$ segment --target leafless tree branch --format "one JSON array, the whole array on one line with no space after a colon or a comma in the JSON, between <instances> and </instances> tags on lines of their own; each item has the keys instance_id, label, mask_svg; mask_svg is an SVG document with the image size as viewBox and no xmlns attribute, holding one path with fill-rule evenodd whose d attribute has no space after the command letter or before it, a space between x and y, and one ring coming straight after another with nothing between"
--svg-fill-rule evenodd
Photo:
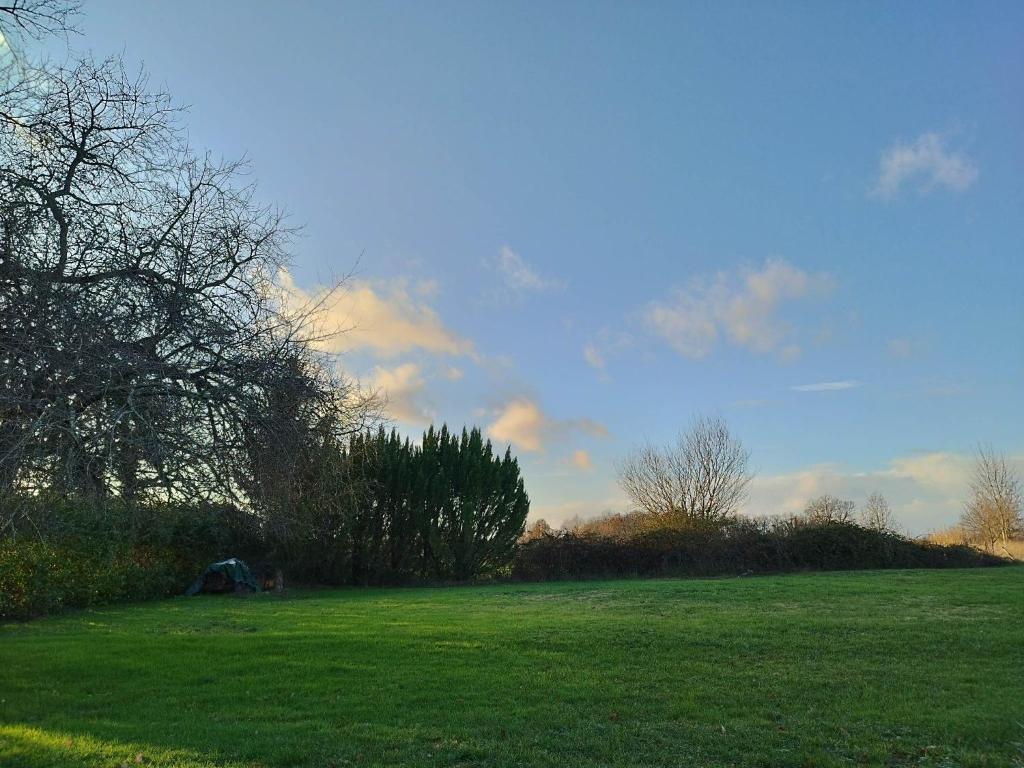
<instances>
[{"instance_id":1,"label":"leafless tree branch","mask_svg":"<svg viewBox=\"0 0 1024 768\"><path fill-rule=\"evenodd\" d=\"M716 521L736 513L746 497L751 475L748 470L749 455L739 440L732 436L725 422L720 418L701 417L695 420L688 431L680 434L676 445L666 448L646 445L627 457L619 467L619 483L634 506L642 512L666 521Z\"/></svg>"},{"instance_id":2,"label":"leafless tree branch","mask_svg":"<svg viewBox=\"0 0 1024 768\"><path fill-rule=\"evenodd\" d=\"M971 497L966 506L961 519L961 526L973 543L995 550L1000 544L1005 551L1008 540L1024 535L1024 514L1022 500L1021 481L1009 466L1004 456L998 453L990 446L982 446L978 449L971 484Z\"/></svg>"},{"instance_id":3,"label":"leafless tree branch","mask_svg":"<svg viewBox=\"0 0 1024 768\"><path fill-rule=\"evenodd\" d=\"M76 494L239 499L245 492L239 475L250 467L251 437L257 430L273 439L287 427L274 419L304 417L340 432L360 428L373 409L357 385L333 370L332 362L313 351L316 307L293 313L280 301L276 278L287 262L291 234L280 212L257 202L252 186L241 182L243 166L194 155L180 134L179 111L165 92L151 90L143 74L129 74L116 59L41 70L4 85L0 91L0 493L40 486ZM302 413L282 413L266 406L282 386L302 389Z\"/></svg>"}]
</instances>

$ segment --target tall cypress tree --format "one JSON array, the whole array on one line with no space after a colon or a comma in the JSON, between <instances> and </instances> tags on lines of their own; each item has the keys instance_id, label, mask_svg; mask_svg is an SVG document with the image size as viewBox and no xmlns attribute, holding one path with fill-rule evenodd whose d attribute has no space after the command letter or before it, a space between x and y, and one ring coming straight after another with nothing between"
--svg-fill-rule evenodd
<instances>
[{"instance_id":1,"label":"tall cypress tree","mask_svg":"<svg viewBox=\"0 0 1024 768\"><path fill-rule=\"evenodd\" d=\"M441 571L446 576L462 580L493 570L509 561L516 540L522 532L530 505L517 464L507 450L505 460L494 456L492 444L484 440L479 429L463 430L459 438L441 428L441 504L436 510L438 533L445 559Z\"/></svg>"},{"instance_id":2,"label":"tall cypress tree","mask_svg":"<svg viewBox=\"0 0 1024 768\"><path fill-rule=\"evenodd\" d=\"M509 450L499 457L477 428L453 434L445 424L438 429L430 426L418 447L392 429L353 435L338 455L337 483L348 490L343 508L321 511L337 518L331 527L333 540L318 543L337 551L333 573L343 575L344 582L358 584L404 581L412 579L468 579L494 571L510 561L517 538L521 535L530 506L518 465Z\"/></svg>"}]
</instances>

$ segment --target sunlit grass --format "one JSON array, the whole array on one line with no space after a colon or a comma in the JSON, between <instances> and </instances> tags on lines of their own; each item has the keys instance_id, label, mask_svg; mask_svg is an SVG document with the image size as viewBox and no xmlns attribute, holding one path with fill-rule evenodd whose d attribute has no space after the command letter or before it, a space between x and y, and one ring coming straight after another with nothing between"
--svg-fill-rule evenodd
<instances>
[{"instance_id":1,"label":"sunlit grass","mask_svg":"<svg viewBox=\"0 0 1024 768\"><path fill-rule=\"evenodd\" d=\"M211 766L474 765L1009 766L1024 760L1024 567L979 570L799 575L744 579L599 582L466 588L324 591L243 599L206 597L92 611L32 623L0 625L0 766Z\"/></svg>"}]
</instances>

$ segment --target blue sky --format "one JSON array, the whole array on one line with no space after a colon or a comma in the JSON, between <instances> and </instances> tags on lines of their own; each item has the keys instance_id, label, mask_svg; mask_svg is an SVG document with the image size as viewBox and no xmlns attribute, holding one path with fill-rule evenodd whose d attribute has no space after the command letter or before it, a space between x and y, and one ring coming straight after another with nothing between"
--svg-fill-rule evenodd
<instances>
[{"instance_id":1,"label":"blue sky","mask_svg":"<svg viewBox=\"0 0 1024 768\"><path fill-rule=\"evenodd\" d=\"M359 328L335 345L345 369L389 393L392 414L405 429L419 431L426 420L479 424L521 456L535 514L555 521L625 508L614 478L614 461L642 440L667 441L697 413L721 413L744 440L758 472L748 508L753 513L795 512L809 496L828 491L860 501L874 488L887 494L906 529L918 532L953 521L962 503L969 454L980 441L1024 458L1024 301L1024 44L1024 5L1017 3L314 3L226 2L148 3L89 0L74 47L139 61L191 111L186 120L192 143L224 157L248 156L262 196L283 205L303 228L289 280L300 296L356 269L330 320Z\"/></svg>"}]
</instances>

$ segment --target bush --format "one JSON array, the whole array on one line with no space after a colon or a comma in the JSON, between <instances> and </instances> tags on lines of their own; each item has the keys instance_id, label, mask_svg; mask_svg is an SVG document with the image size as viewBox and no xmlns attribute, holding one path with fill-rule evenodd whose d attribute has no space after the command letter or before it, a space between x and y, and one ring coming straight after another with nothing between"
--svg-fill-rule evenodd
<instances>
[{"instance_id":1,"label":"bush","mask_svg":"<svg viewBox=\"0 0 1024 768\"><path fill-rule=\"evenodd\" d=\"M510 565L530 507L518 463L509 450L498 453L477 427L456 432L444 427L427 429L419 445L383 429L351 435L344 443L331 442L307 452L301 481L284 484L284 490L271 482L254 493L268 552L294 579L329 585L368 585L476 580L494 576Z\"/></svg>"},{"instance_id":2,"label":"bush","mask_svg":"<svg viewBox=\"0 0 1024 768\"><path fill-rule=\"evenodd\" d=\"M257 554L257 544L245 534L238 515L229 507L166 505L132 506L121 502L93 503L70 499L20 499L18 511L6 536L0 539L0 618L28 618L67 609L180 594L209 561L238 553Z\"/></svg>"},{"instance_id":3,"label":"bush","mask_svg":"<svg viewBox=\"0 0 1024 768\"><path fill-rule=\"evenodd\" d=\"M719 575L814 570L968 567L996 565L1007 561L961 546L944 546L907 539L893 533L871 530L852 523L840 522L817 524L801 521L759 521L735 518L716 524L679 528L664 528L621 537L570 532L543 536L521 544L513 565L513 577L525 580L642 576Z\"/></svg>"},{"instance_id":4,"label":"bush","mask_svg":"<svg viewBox=\"0 0 1024 768\"><path fill-rule=\"evenodd\" d=\"M169 549L158 549L141 546L94 547L90 549L25 540L15 541L0 542L0 618L28 618L62 610L122 601L150 599L180 592L183 584L194 575L194 566Z\"/></svg>"}]
</instances>

